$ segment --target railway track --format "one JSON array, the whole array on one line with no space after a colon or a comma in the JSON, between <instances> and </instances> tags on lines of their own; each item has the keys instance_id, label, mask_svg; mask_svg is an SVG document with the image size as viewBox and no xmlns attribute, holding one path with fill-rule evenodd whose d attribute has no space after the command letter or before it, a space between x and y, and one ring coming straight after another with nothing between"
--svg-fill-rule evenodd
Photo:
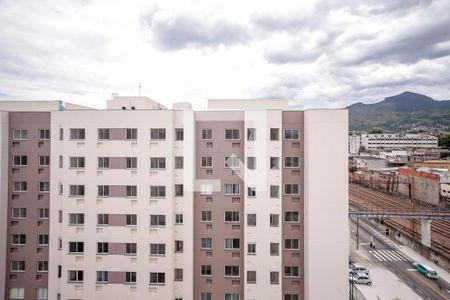
<instances>
[{"instance_id":1,"label":"railway track","mask_svg":"<svg viewBox=\"0 0 450 300\"><path fill-rule=\"evenodd\" d=\"M364 187L353 184L349 184L349 199L351 203L357 204L371 210L391 211L405 211L426 212L430 210L429 206L418 204L413 205L406 199L396 197ZM450 221L440 220L433 220L431 223L431 248L436 251L450 259ZM383 221L388 225L397 229L410 238L420 242L421 240L421 226L420 222L413 219L391 219Z\"/></svg>"}]
</instances>

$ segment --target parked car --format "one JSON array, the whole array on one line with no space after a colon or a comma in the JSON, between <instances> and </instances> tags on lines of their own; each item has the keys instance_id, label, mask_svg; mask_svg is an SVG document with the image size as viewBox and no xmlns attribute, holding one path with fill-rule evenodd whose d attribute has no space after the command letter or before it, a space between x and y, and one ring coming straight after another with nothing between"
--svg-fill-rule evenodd
<instances>
[{"instance_id":1,"label":"parked car","mask_svg":"<svg viewBox=\"0 0 450 300\"><path fill-rule=\"evenodd\" d=\"M359 284L365 284L369 286L373 283L372 282L368 274L364 273L351 273L349 276L349 280L354 283Z\"/></svg>"},{"instance_id":2,"label":"parked car","mask_svg":"<svg viewBox=\"0 0 450 300\"><path fill-rule=\"evenodd\" d=\"M351 260L350 259L348 267L349 269L353 269L355 266L355 262Z\"/></svg>"},{"instance_id":3,"label":"parked car","mask_svg":"<svg viewBox=\"0 0 450 300\"><path fill-rule=\"evenodd\" d=\"M368 275L369 274L369 270L365 267L361 265L357 264L354 264L353 268L349 269L349 273L354 274L359 273L363 273Z\"/></svg>"},{"instance_id":4,"label":"parked car","mask_svg":"<svg viewBox=\"0 0 450 300\"><path fill-rule=\"evenodd\" d=\"M412 265L418 272L422 274L428 278L433 279L438 279L438 277L437 272L430 267L425 265L414 262Z\"/></svg>"}]
</instances>

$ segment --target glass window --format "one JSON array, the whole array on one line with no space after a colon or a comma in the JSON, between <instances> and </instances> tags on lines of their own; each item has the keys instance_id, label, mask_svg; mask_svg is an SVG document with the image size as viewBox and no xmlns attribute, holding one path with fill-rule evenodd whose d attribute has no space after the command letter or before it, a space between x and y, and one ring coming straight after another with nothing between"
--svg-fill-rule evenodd
<instances>
[{"instance_id":1,"label":"glass window","mask_svg":"<svg viewBox=\"0 0 450 300\"><path fill-rule=\"evenodd\" d=\"M247 271L247 283L251 283L252 284L256 283L256 271Z\"/></svg>"},{"instance_id":2,"label":"glass window","mask_svg":"<svg viewBox=\"0 0 450 300\"><path fill-rule=\"evenodd\" d=\"M13 140L26 140L27 138L27 130L25 129L13 129Z\"/></svg>"},{"instance_id":3,"label":"glass window","mask_svg":"<svg viewBox=\"0 0 450 300\"><path fill-rule=\"evenodd\" d=\"M98 168L101 169L108 169L109 167L109 157L98 157Z\"/></svg>"},{"instance_id":4,"label":"glass window","mask_svg":"<svg viewBox=\"0 0 450 300\"><path fill-rule=\"evenodd\" d=\"M136 255L137 251L137 243L126 243L125 254L128 255Z\"/></svg>"},{"instance_id":5,"label":"glass window","mask_svg":"<svg viewBox=\"0 0 450 300\"><path fill-rule=\"evenodd\" d=\"M165 273L161 272L150 272L150 284L161 285L165 284Z\"/></svg>"},{"instance_id":6,"label":"glass window","mask_svg":"<svg viewBox=\"0 0 450 300\"><path fill-rule=\"evenodd\" d=\"M84 213L70 213L69 216L69 225L84 225Z\"/></svg>"},{"instance_id":7,"label":"glass window","mask_svg":"<svg viewBox=\"0 0 450 300\"><path fill-rule=\"evenodd\" d=\"M226 238L224 241L224 249L227 250L239 250L240 248L240 239L238 238Z\"/></svg>"},{"instance_id":8,"label":"glass window","mask_svg":"<svg viewBox=\"0 0 450 300\"><path fill-rule=\"evenodd\" d=\"M299 212L295 211L288 211L284 212L284 221L287 222L298 223L299 221Z\"/></svg>"},{"instance_id":9,"label":"glass window","mask_svg":"<svg viewBox=\"0 0 450 300\"><path fill-rule=\"evenodd\" d=\"M287 195L298 195L299 193L299 185L297 184L285 184L284 187L284 194Z\"/></svg>"},{"instance_id":10,"label":"glass window","mask_svg":"<svg viewBox=\"0 0 450 300\"><path fill-rule=\"evenodd\" d=\"M137 226L137 215L135 214L127 214L126 217L126 225L129 226Z\"/></svg>"},{"instance_id":11,"label":"glass window","mask_svg":"<svg viewBox=\"0 0 450 300\"><path fill-rule=\"evenodd\" d=\"M289 250L299 250L299 240L297 239L285 239L284 242L284 249Z\"/></svg>"},{"instance_id":12,"label":"glass window","mask_svg":"<svg viewBox=\"0 0 450 300\"><path fill-rule=\"evenodd\" d=\"M150 215L150 226L160 227L164 227L166 224L166 220L165 215Z\"/></svg>"},{"instance_id":13,"label":"glass window","mask_svg":"<svg viewBox=\"0 0 450 300\"><path fill-rule=\"evenodd\" d=\"M166 251L166 249L165 244L159 243L154 243L150 244L150 255L154 255L158 256L165 255Z\"/></svg>"},{"instance_id":14,"label":"glass window","mask_svg":"<svg viewBox=\"0 0 450 300\"><path fill-rule=\"evenodd\" d=\"M270 255L273 256L279 256L279 243L270 243Z\"/></svg>"},{"instance_id":15,"label":"glass window","mask_svg":"<svg viewBox=\"0 0 450 300\"><path fill-rule=\"evenodd\" d=\"M270 169L273 170L278 170L279 168L279 157L270 157Z\"/></svg>"},{"instance_id":16,"label":"glass window","mask_svg":"<svg viewBox=\"0 0 450 300\"><path fill-rule=\"evenodd\" d=\"M183 253L184 243L182 240L175 240L175 247L174 252L177 253Z\"/></svg>"},{"instance_id":17,"label":"glass window","mask_svg":"<svg viewBox=\"0 0 450 300\"><path fill-rule=\"evenodd\" d=\"M108 197L109 195L109 185L99 185L97 186L98 192L98 197Z\"/></svg>"},{"instance_id":18,"label":"glass window","mask_svg":"<svg viewBox=\"0 0 450 300\"><path fill-rule=\"evenodd\" d=\"M184 129L182 128L175 128L175 140L180 141L184 140Z\"/></svg>"},{"instance_id":19,"label":"glass window","mask_svg":"<svg viewBox=\"0 0 450 300\"><path fill-rule=\"evenodd\" d=\"M43 219L48 219L49 217L49 208L38 208L38 219L42 220Z\"/></svg>"},{"instance_id":20,"label":"glass window","mask_svg":"<svg viewBox=\"0 0 450 300\"><path fill-rule=\"evenodd\" d=\"M201 238L201 249L212 249L212 238Z\"/></svg>"},{"instance_id":21,"label":"glass window","mask_svg":"<svg viewBox=\"0 0 450 300\"><path fill-rule=\"evenodd\" d=\"M38 237L38 246L48 246L49 238L48 234L39 234Z\"/></svg>"},{"instance_id":22,"label":"glass window","mask_svg":"<svg viewBox=\"0 0 450 300\"><path fill-rule=\"evenodd\" d=\"M297 129L285 129L284 132L284 139L289 140L298 140L299 138L299 130Z\"/></svg>"},{"instance_id":23,"label":"glass window","mask_svg":"<svg viewBox=\"0 0 450 300\"><path fill-rule=\"evenodd\" d=\"M255 141L256 139L256 128L247 128L247 140L250 141Z\"/></svg>"},{"instance_id":24,"label":"glass window","mask_svg":"<svg viewBox=\"0 0 450 300\"><path fill-rule=\"evenodd\" d=\"M201 265L201 276L212 276L212 266L210 265Z\"/></svg>"},{"instance_id":25,"label":"glass window","mask_svg":"<svg viewBox=\"0 0 450 300\"><path fill-rule=\"evenodd\" d=\"M175 196L183 196L184 194L184 185L182 184L175 184Z\"/></svg>"},{"instance_id":26,"label":"glass window","mask_svg":"<svg viewBox=\"0 0 450 300\"><path fill-rule=\"evenodd\" d=\"M126 186L126 197L137 197L137 186L133 185L132 186L128 185L130 186Z\"/></svg>"},{"instance_id":27,"label":"glass window","mask_svg":"<svg viewBox=\"0 0 450 300\"><path fill-rule=\"evenodd\" d=\"M24 295L25 289L23 288L10 288L9 293L9 299L15 299L13 300L20 299L25 299Z\"/></svg>"},{"instance_id":28,"label":"glass window","mask_svg":"<svg viewBox=\"0 0 450 300\"><path fill-rule=\"evenodd\" d=\"M279 198L279 190L280 190L278 185L271 185L270 188L270 198Z\"/></svg>"},{"instance_id":29,"label":"glass window","mask_svg":"<svg viewBox=\"0 0 450 300\"><path fill-rule=\"evenodd\" d=\"M13 183L13 192L26 192L27 190L27 182L25 181L16 181L14 182Z\"/></svg>"},{"instance_id":30,"label":"glass window","mask_svg":"<svg viewBox=\"0 0 450 300\"><path fill-rule=\"evenodd\" d=\"M166 190L165 186L150 186L151 198L164 198L166 195Z\"/></svg>"},{"instance_id":31,"label":"glass window","mask_svg":"<svg viewBox=\"0 0 450 300\"><path fill-rule=\"evenodd\" d=\"M25 208L12 208L12 219L25 219L27 215L27 209Z\"/></svg>"},{"instance_id":32,"label":"glass window","mask_svg":"<svg viewBox=\"0 0 450 300\"><path fill-rule=\"evenodd\" d=\"M224 214L224 222L228 222L239 223L240 221L240 215L239 211L226 211Z\"/></svg>"},{"instance_id":33,"label":"glass window","mask_svg":"<svg viewBox=\"0 0 450 300\"><path fill-rule=\"evenodd\" d=\"M240 268L239 266L231 265L225 265L224 270L224 276L227 277L239 277L240 275Z\"/></svg>"},{"instance_id":34,"label":"glass window","mask_svg":"<svg viewBox=\"0 0 450 300\"><path fill-rule=\"evenodd\" d=\"M175 169L183 169L184 167L184 158L181 156L176 156L175 159Z\"/></svg>"},{"instance_id":35,"label":"glass window","mask_svg":"<svg viewBox=\"0 0 450 300\"><path fill-rule=\"evenodd\" d=\"M208 292L201 292L200 299L201 300L212 300L212 293Z\"/></svg>"},{"instance_id":36,"label":"glass window","mask_svg":"<svg viewBox=\"0 0 450 300\"><path fill-rule=\"evenodd\" d=\"M212 138L212 129L202 129L201 136L202 140L211 140Z\"/></svg>"},{"instance_id":37,"label":"glass window","mask_svg":"<svg viewBox=\"0 0 450 300\"><path fill-rule=\"evenodd\" d=\"M69 253L84 253L84 242L69 242Z\"/></svg>"},{"instance_id":38,"label":"glass window","mask_svg":"<svg viewBox=\"0 0 450 300\"><path fill-rule=\"evenodd\" d=\"M73 140L85 140L85 129L83 128L71 128L70 131L70 139Z\"/></svg>"},{"instance_id":39,"label":"glass window","mask_svg":"<svg viewBox=\"0 0 450 300\"><path fill-rule=\"evenodd\" d=\"M126 131L126 140L137 140L137 129L135 128L127 128Z\"/></svg>"},{"instance_id":40,"label":"glass window","mask_svg":"<svg viewBox=\"0 0 450 300\"><path fill-rule=\"evenodd\" d=\"M26 234L12 234L12 236L11 241L12 245L26 245Z\"/></svg>"},{"instance_id":41,"label":"glass window","mask_svg":"<svg viewBox=\"0 0 450 300\"><path fill-rule=\"evenodd\" d=\"M239 140L240 138L240 130L238 129L225 129L225 140Z\"/></svg>"},{"instance_id":42,"label":"glass window","mask_svg":"<svg viewBox=\"0 0 450 300\"><path fill-rule=\"evenodd\" d=\"M109 140L110 136L110 130L107 128L99 128L98 131L98 140Z\"/></svg>"},{"instance_id":43,"label":"glass window","mask_svg":"<svg viewBox=\"0 0 450 300\"><path fill-rule=\"evenodd\" d=\"M50 156L39 156L39 166L49 166L50 164Z\"/></svg>"},{"instance_id":44,"label":"glass window","mask_svg":"<svg viewBox=\"0 0 450 300\"><path fill-rule=\"evenodd\" d=\"M83 282L84 272L85 271L79 270L69 270L68 273L68 281L71 282Z\"/></svg>"},{"instance_id":45,"label":"glass window","mask_svg":"<svg viewBox=\"0 0 450 300\"><path fill-rule=\"evenodd\" d=\"M85 168L85 157L70 157L70 168Z\"/></svg>"},{"instance_id":46,"label":"glass window","mask_svg":"<svg viewBox=\"0 0 450 300\"><path fill-rule=\"evenodd\" d=\"M39 192L48 193L50 190L50 183L48 182L39 182Z\"/></svg>"},{"instance_id":47,"label":"glass window","mask_svg":"<svg viewBox=\"0 0 450 300\"><path fill-rule=\"evenodd\" d=\"M225 293L224 298L224 300L238 300L240 299L240 295L235 293Z\"/></svg>"},{"instance_id":48,"label":"glass window","mask_svg":"<svg viewBox=\"0 0 450 300\"><path fill-rule=\"evenodd\" d=\"M126 168L129 169L136 169L137 167L137 157L127 157L126 160Z\"/></svg>"},{"instance_id":49,"label":"glass window","mask_svg":"<svg viewBox=\"0 0 450 300\"><path fill-rule=\"evenodd\" d=\"M256 157L247 157L247 167L249 170L253 170L256 169Z\"/></svg>"},{"instance_id":50,"label":"glass window","mask_svg":"<svg viewBox=\"0 0 450 300\"><path fill-rule=\"evenodd\" d=\"M273 141L278 141L279 139L279 128L270 128L270 140Z\"/></svg>"},{"instance_id":51,"label":"glass window","mask_svg":"<svg viewBox=\"0 0 450 300\"><path fill-rule=\"evenodd\" d=\"M97 225L109 225L109 214L97 214Z\"/></svg>"},{"instance_id":52,"label":"glass window","mask_svg":"<svg viewBox=\"0 0 450 300\"><path fill-rule=\"evenodd\" d=\"M166 138L166 129L164 128L152 128L150 134L151 141L152 140L165 140Z\"/></svg>"},{"instance_id":53,"label":"glass window","mask_svg":"<svg viewBox=\"0 0 450 300\"><path fill-rule=\"evenodd\" d=\"M36 300L47 300L48 298L48 292L47 288L36 288Z\"/></svg>"},{"instance_id":54,"label":"glass window","mask_svg":"<svg viewBox=\"0 0 450 300\"><path fill-rule=\"evenodd\" d=\"M270 271L270 284L279 284L279 272L275 271Z\"/></svg>"},{"instance_id":55,"label":"glass window","mask_svg":"<svg viewBox=\"0 0 450 300\"><path fill-rule=\"evenodd\" d=\"M248 243L247 246L247 254L250 255L255 255L256 253L256 243Z\"/></svg>"},{"instance_id":56,"label":"glass window","mask_svg":"<svg viewBox=\"0 0 450 300\"><path fill-rule=\"evenodd\" d=\"M209 195L213 195L213 185L211 184L201 184L200 187L200 195L204 195L208 196Z\"/></svg>"},{"instance_id":57,"label":"glass window","mask_svg":"<svg viewBox=\"0 0 450 300\"><path fill-rule=\"evenodd\" d=\"M256 226L256 214L247 214L247 226Z\"/></svg>"},{"instance_id":58,"label":"glass window","mask_svg":"<svg viewBox=\"0 0 450 300\"><path fill-rule=\"evenodd\" d=\"M270 214L270 227L279 227L279 215L277 214Z\"/></svg>"},{"instance_id":59,"label":"glass window","mask_svg":"<svg viewBox=\"0 0 450 300\"><path fill-rule=\"evenodd\" d=\"M136 272L126 272L125 277L125 283L136 283L136 279L137 277Z\"/></svg>"},{"instance_id":60,"label":"glass window","mask_svg":"<svg viewBox=\"0 0 450 300\"><path fill-rule=\"evenodd\" d=\"M289 168L298 168L299 166L299 157L284 157L284 167Z\"/></svg>"},{"instance_id":61,"label":"glass window","mask_svg":"<svg viewBox=\"0 0 450 300\"><path fill-rule=\"evenodd\" d=\"M297 266L284 266L284 277L299 277L299 267Z\"/></svg>"},{"instance_id":62,"label":"glass window","mask_svg":"<svg viewBox=\"0 0 450 300\"><path fill-rule=\"evenodd\" d=\"M247 192L248 197L256 197L256 187L254 186L248 186L247 188L248 194Z\"/></svg>"},{"instance_id":63,"label":"glass window","mask_svg":"<svg viewBox=\"0 0 450 300\"><path fill-rule=\"evenodd\" d=\"M13 166L26 166L27 164L27 156L25 155L14 155L13 158Z\"/></svg>"},{"instance_id":64,"label":"glass window","mask_svg":"<svg viewBox=\"0 0 450 300\"><path fill-rule=\"evenodd\" d=\"M174 271L174 281L183 281L183 269L179 268L175 268Z\"/></svg>"},{"instance_id":65,"label":"glass window","mask_svg":"<svg viewBox=\"0 0 450 300\"><path fill-rule=\"evenodd\" d=\"M165 169L166 167L166 158L164 157L151 157L150 160L150 168L153 169Z\"/></svg>"},{"instance_id":66,"label":"glass window","mask_svg":"<svg viewBox=\"0 0 450 300\"><path fill-rule=\"evenodd\" d=\"M227 168L239 168L240 166L240 161L239 157L235 156L225 156L224 159L224 167Z\"/></svg>"},{"instance_id":67,"label":"glass window","mask_svg":"<svg viewBox=\"0 0 450 300\"><path fill-rule=\"evenodd\" d=\"M212 211L201 211L201 222L212 222Z\"/></svg>"},{"instance_id":68,"label":"glass window","mask_svg":"<svg viewBox=\"0 0 450 300\"><path fill-rule=\"evenodd\" d=\"M239 195L240 193L240 185L238 184L224 184L224 194L227 195Z\"/></svg>"},{"instance_id":69,"label":"glass window","mask_svg":"<svg viewBox=\"0 0 450 300\"><path fill-rule=\"evenodd\" d=\"M175 223L176 225L180 225L183 224L183 213L176 213L175 216Z\"/></svg>"},{"instance_id":70,"label":"glass window","mask_svg":"<svg viewBox=\"0 0 450 300\"><path fill-rule=\"evenodd\" d=\"M39 132L39 139L42 140L49 140L50 138L50 130L48 129L40 129Z\"/></svg>"},{"instance_id":71,"label":"glass window","mask_svg":"<svg viewBox=\"0 0 450 300\"><path fill-rule=\"evenodd\" d=\"M213 157L211 156L204 156L202 157L201 158L201 167L206 168L208 167L209 168L213 166Z\"/></svg>"},{"instance_id":72,"label":"glass window","mask_svg":"<svg viewBox=\"0 0 450 300\"><path fill-rule=\"evenodd\" d=\"M84 185L71 185L69 186L70 190L70 196L84 196L85 194L85 189Z\"/></svg>"},{"instance_id":73,"label":"glass window","mask_svg":"<svg viewBox=\"0 0 450 300\"><path fill-rule=\"evenodd\" d=\"M109 250L109 243L107 242L97 242L97 254L108 254Z\"/></svg>"}]
</instances>

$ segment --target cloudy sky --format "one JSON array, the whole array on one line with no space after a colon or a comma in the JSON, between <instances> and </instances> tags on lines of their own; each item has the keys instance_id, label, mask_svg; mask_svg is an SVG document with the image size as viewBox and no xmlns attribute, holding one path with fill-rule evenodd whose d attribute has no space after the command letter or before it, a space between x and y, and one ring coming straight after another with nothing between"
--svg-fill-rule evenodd
<instances>
[{"instance_id":1,"label":"cloudy sky","mask_svg":"<svg viewBox=\"0 0 450 300\"><path fill-rule=\"evenodd\" d=\"M199 108L205 107L207 98L278 98L289 99L291 106L300 108L319 107L342 107L357 101L373 102L406 90L422 93L441 100L450 98L450 1L404 0L260 1L186 1L176 1L50 0L30 1L0 0L0 99L58 99L101 108L113 92L123 95L137 95L139 82L142 86L142 94L169 106L174 102L189 101Z\"/></svg>"}]
</instances>

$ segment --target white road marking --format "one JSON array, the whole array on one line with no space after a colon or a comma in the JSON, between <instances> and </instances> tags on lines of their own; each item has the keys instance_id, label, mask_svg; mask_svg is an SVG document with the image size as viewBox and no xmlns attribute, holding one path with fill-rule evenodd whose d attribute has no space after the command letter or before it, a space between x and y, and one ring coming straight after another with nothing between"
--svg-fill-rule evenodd
<instances>
[{"instance_id":1,"label":"white road marking","mask_svg":"<svg viewBox=\"0 0 450 300\"><path fill-rule=\"evenodd\" d=\"M372 253L374 256L375 257L380 261L384 261L384 259L375 252Z\"/></svg>"},{"instance_id":2,"label":"white road marking","mask_svg":"<svg viewBox=\"0 0 450 300\"><path fill-rule=\"evenodd\" d=\"M386 261L391 261L391 259L383 254L383 253L379 251L375 252Z\"/></svg>"},{"instance_id":3,"label":"white road marking","mask_svg":"<svg viewBox=\"0 0 450 300\"><path fill-rule=\"evenodd\" d=\"M399 255L398 251L392 250L390 250L390 253L393 253L391 254L398 258L398 260L407 261L400 255Z\"/></svg>"},{"instance_id":4,"label":"white road marking","mask_svg":"<svg viewBox=\"0 0 450 300\"><path fill-rule=\"evenodd\" d=\"M419 289L415 289L422 294L424 293Z\"/></svg>"},{"instance_id":5,"label":"white road marking","mask_svg":"<svg viewBox=\"0 0 450 300\"><path fill-rule=\"evenodd\" d=\"M384 253L386 257L387 255L390 259L390 261L394 261L396 260L395 257L394 257L386 250L379 250L383 252L383 255Z\"/></svg>"}]
</instances>

